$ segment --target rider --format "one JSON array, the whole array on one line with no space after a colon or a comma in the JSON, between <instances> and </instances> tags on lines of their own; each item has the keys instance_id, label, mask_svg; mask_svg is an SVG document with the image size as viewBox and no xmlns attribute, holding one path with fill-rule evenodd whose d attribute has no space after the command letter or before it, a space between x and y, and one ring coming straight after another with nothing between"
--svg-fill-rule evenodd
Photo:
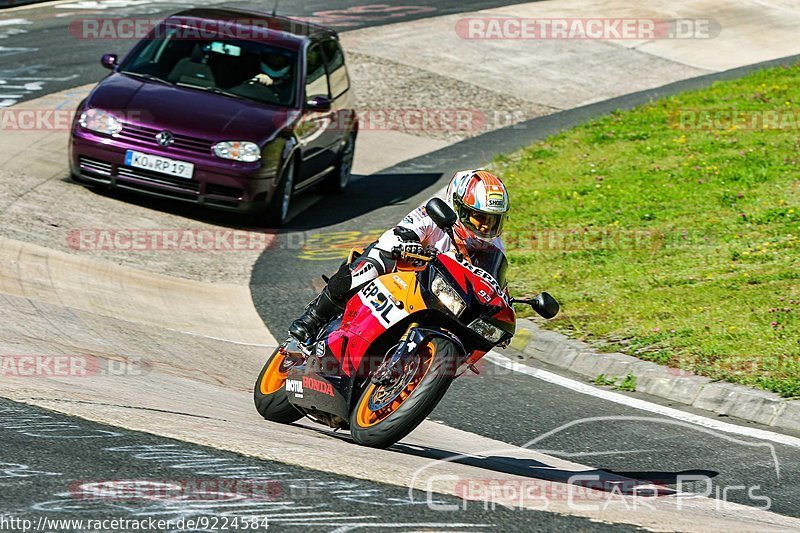
<instances>
[{"instance_id":1,"label":"rider","mask_svg":"<svg viewBox=\"0 0 800 533\"><path fill-rule=\"evenodd\" d=\"M459 217L454 227L456 243L427 216L424 206L417 208L408 215L394 228L385 232L378 240L369 245L359 257L349 264L344 264L330 279L327 286L306 308L302 316L290 324L289 333L303 343L313 339L322 325L343 311L345 304L357 291L376 278L394 269L396 261L401 253L423 254L428 246L442 252L451 251L456 245L466 252L486 247L489 243L502 250L503 246L499 237L509 208L508 193L502 181L494 175L484 170L467 170L455 173L447 189L445 200Z\"/></svg>"}]
</instances>

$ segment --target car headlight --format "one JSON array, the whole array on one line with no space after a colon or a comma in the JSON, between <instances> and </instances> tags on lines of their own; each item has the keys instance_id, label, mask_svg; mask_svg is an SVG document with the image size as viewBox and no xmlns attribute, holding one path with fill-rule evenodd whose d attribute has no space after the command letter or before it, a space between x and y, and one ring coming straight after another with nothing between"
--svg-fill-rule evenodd
<instances>
[{"instance_id":1,"label":"car headlight","mask_svg":"<svg viewBox=\"0 0 800 533\"><path fill-rule=\"evenodd\" d=\"M439 299L444 306L452 313L458 317L464 310L466 306L463 300L456 291L441 275L437 274L431 284L431 290Z\"/></svg>"},{"instance_id":2,"label":"car headlight","mask_svg":"<svg viewBox=\"0 0 800 533\"><path fill-rule=\"evenodd\" d=\"M258 161L261 157L261 152L259 147L256 143L245 141L225 141L214 144L213 151L216 156L221 158L247 162L253 162Z\"/></svg>"},{"instance_id":3,"label":"car headlight","mask_svg":"<svg viewBox=\"0 0 800 533\"><path fill-rule=\"evenodd\" d=\"M494 344L500 341L505 332L501 329L481 319L475 319L468 327L491 343Z\"/></svg>"},{"instance_id":4,"label":"car headlight","mask_svg":"<svg viewBox=\"0 0 800 533\"><path fill-rule=\"evenodd\" d=\"M84 128L88 130L109 135L114 135L118 133L122 130L122 123L113 115L105 111L98 109L90 108L83 112L79 119L79 124Z\"/></svg>"}]
</instances>

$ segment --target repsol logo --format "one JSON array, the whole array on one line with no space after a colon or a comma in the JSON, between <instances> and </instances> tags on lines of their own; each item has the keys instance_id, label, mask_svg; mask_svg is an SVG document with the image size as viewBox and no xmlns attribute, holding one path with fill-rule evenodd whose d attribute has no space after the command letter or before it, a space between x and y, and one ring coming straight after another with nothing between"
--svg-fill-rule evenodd
<instances>
[{"instance_id":1,"label":"repsol logo","mask_svg":"<svg viewBox=\"0 0 800 533\"><path fill-rule=\"evenodd\" d=\"M463 259L457 260L460 264L475 275L486 281L494 290L497 294L501 296L506 303L510 305L508 297L502 287L497 282L493 276L484 270L475 266Z\"/></svg>"},{"instance_id":2,"label":"repsol logo","mask_svg":"<svg viewBox=\"0 0 800 533\"><path fill-rule=\"evenodd\" d=\"M301 391L303 387L310 390L331 396L334 396L334 394L332 386L329 382L312 378L307 376L303 376L302 380Z\"/></svg>"},{"instance_id":3,"label":"repsol logo","mask_svg":"<svg viewBox=\"0 0 800 533\"><path fill-rule=\"evenodd\" d=\"M390 323L389 313L394 309L394 305L390 301L387 295L383 294L377 284L373 281L361 290L361 294L365 297L366 303L372 307L376 311L375 315L383 325L389 325Z\"/></svg>"}]
</instances>

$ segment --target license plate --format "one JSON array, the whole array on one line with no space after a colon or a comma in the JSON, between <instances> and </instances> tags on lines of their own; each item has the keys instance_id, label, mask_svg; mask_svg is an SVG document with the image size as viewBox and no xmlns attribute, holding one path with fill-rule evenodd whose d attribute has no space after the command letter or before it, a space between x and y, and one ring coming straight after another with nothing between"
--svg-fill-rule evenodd
<instances>
[{"instance_id":1,"label":"license plate","mask_svg":"<svg viewBox=\"0 0 800 533\"><path fill-rule=\"evenodd\" d=\"M125 165L188 179L192 179L194 165L191 163L139 152L127 149L125 159Z\"/></svg>"}]
</instances>

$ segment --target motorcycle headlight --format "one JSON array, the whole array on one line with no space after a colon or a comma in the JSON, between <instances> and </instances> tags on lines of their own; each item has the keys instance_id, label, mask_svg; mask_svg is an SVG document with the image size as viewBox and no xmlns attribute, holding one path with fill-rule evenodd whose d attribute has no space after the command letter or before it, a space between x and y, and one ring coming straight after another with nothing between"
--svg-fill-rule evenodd
<instances>
[{"instance_id":1,"label":"motorcycle headlight","mask_svg":"<svg viewBox=\"0 0 800 533\"><path fill-rule=\"evenodd\" d=\"M247 162L253 162L258 161L261 157L260 147L255 143L247 141L224 141L214 144L213 151L216 156L221 158Z\"/></svg>"},{"instance_id":2,"label":"motorcycle headlight","mask_svg":"<svg viewBox=\"0 0 800 533\"><path fill-rule=\"evenodd\" d=\"M439 299L444 306L452 313L458 317L464 310L466 305L455 289L446 281L444 280L442 276L437 274L431 284L431 290Z\"/></svg>"},{"instance_id":3,"label":"motorcycle headlight","mask_svg":"<svg viewBox=\"0 0 800 533\"><path fill-rule=\"evenodd\" d=\"M83 112L79 119L79 124L85 129L96 132L109 135L114 135L118 133L122 130L122 124L116 117L109 113L100 109L90 108Z\"/></svg>"},{"instance_id":4,"label":"motorcycle headlight","mask_svg":"<svg viewBox=\"0 0 800 533\"><path fill-rule=\"evenodd\" d=\"M475 319L468 327L491 343L494 344L500 341L505 332L501 329L481 319Z\"/></svg>"}]
</instances>

